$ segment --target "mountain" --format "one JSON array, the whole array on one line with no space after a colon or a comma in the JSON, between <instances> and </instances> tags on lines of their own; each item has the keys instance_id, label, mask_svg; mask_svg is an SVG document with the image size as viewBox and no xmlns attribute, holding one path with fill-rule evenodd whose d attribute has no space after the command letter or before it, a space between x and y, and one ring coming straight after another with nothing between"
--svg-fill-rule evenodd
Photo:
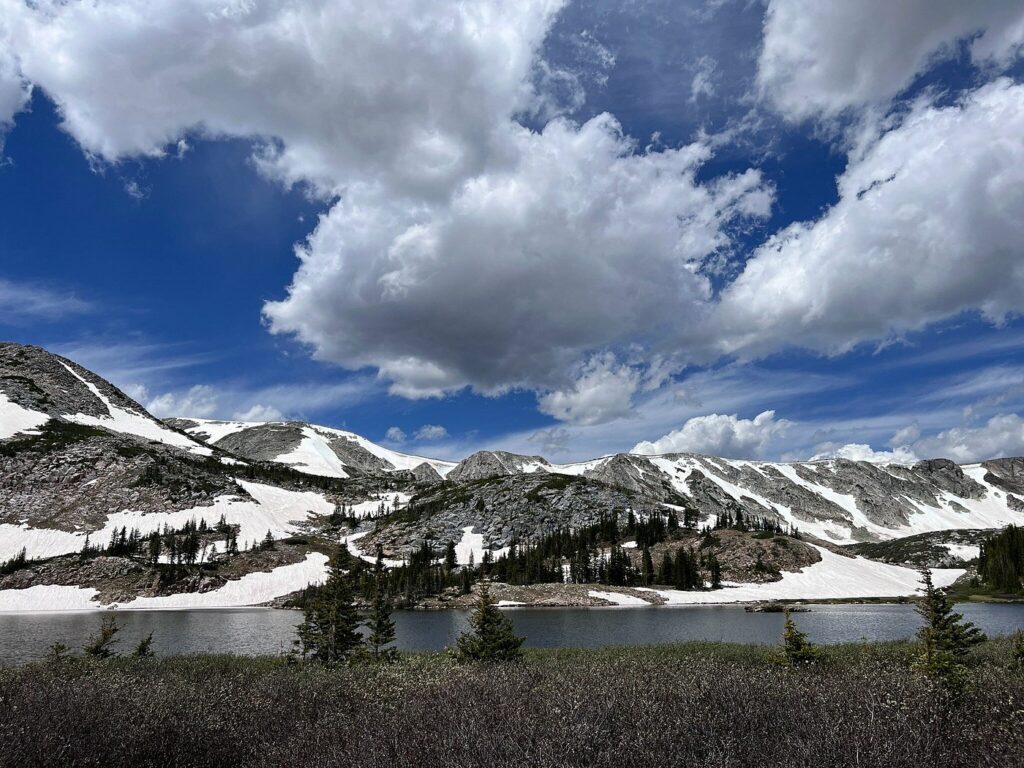
<instances>
[{"instance_id":1,"label":"mountain","mask_svg":"<svg viewBox=\"0 0 1024 768\"><path fill-rule=\"evenodd\" d=\"M302 422L242 422L187 419L158 420L116 387L74 362L37 347L0 343L0 609L245 605L269 602L321 580L339 543L365 561L379 548L387 565L398 566L424 548L453 544L459 564L475 563L567 529L596 529L614 520L627 533L637 521L687 520L709 529L741 520L746 523L702 539L694 528L660 536L650 550L659 560L687 547L702 564L709 546L722 566L723 581L748 585L712 592L589 590L579 583L510 593L517 600L579 604L733 601L752 597L894 596L913 592L917 575L897 562L902 552L925 552L936 563L971 553L980 531L1024 521L1024 459L1010 457L962 467L942 458L910 465L881 465L841 460L788 463L731 460L694 454L654 456L619 454L571 464L555 464L541 456L481 451L456 463L395 452L351 432ZM155 531L174 547L192 543L191 561L178 568L166 552L147 556L140 547ZM904 547L873 547L869 544L950 530ZM639 544L623 541L631 560L638 563ZM935 576L946 583L964 572L959 568ZM612 541L592 544L607 556Z\"/></svg>"},{"instance_id":2,"label":"mountain","mask_svg":"<svg viewBox=\"0 0 1024 768\"><path fill-rule=\"evenodd\" d=\"M187 433L196 439L247 459L282 463L309 474L346 479L354 474L371 474L381 472L410 471L423 481L440 480L455 467L455 463L409 455L389 450L351 432L300 422L239 422L177 418L166 420L169 426Z\"/></svg>"}]
</instances>

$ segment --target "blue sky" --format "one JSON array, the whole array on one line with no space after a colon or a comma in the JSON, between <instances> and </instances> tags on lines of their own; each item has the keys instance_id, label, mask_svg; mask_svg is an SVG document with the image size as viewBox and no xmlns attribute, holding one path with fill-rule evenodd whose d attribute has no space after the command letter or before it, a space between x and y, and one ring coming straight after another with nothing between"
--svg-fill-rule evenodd
<instances>
[{"instance_id":1,"label":"blue sky","mask_svg":"<svg viewBox=\"0 0 1024 768\"><path fill-rule=\"evenodd\" d=\"M943 455L966 461L1024 452L1024 322L1024 86L1020 85L1024 14L1017 3L993 2L972 15L958 3L669 2L525 1L518 4L397 1L372 10L344 0L265 4L204 0L51 4L0 3L0 121L5 125L0 195L0 336L65 353L109 378L160 416L295 418L348 428L396 448L454 459L482 447L541 453L563 462L621 450L693 450L739 457L796 459L822 455L908 460Z\"/></svg>"}]
</instances>

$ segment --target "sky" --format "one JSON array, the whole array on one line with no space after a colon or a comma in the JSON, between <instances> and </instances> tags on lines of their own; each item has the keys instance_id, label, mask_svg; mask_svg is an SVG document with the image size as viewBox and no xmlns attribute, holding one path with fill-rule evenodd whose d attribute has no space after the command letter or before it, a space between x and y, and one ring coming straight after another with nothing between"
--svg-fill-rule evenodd
<instances>
[{"instance_id":1,"label":"sky","mask_svg":"<svg viewBox=\"0 0 1024 768\"><path fill-rule=\"evenodd\" d=\"M966 462L1024 453L1024 9L1020 2L751 0L391 0L369 4L353 0L0 0L0 337L57 351L104 375L156 415L251 420L297 419L349 429L394 449L452 459L495 447L569 462L615 452L695 451L737 458L791 460L830 457L909 462L938 456Z\"/></svg>"}]
</instances>

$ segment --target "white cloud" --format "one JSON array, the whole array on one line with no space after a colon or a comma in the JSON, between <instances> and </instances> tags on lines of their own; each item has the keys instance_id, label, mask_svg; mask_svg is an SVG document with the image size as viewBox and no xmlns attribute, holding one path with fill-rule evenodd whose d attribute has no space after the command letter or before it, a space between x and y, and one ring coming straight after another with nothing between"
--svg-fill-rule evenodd
<instances>
[{"instance_id":1,"label":"white cloud","mask_svg":"<svg viewBox=\"0 0 1024 768\"><path fill-rule=\"evenodd\" d=\"M840 201L816 222L794 224L774 236L752 256L739 278L724 291L710 331L722 350L747 355L763 354L787 344L840 353L860 341L887 337L974 309L995 323L1024 308L1024 215L1024 87L1001 79L966 96L961 103L944 108L917 106L899 125L880 137L838 180Z\"/></svg>"},{"instance_id":2,"label":"white cloud","mask_svg":"<svg viewBox=\"0 0 1024 768\"><path fill-rule=\"evenodd\" d=\"M921 440L914 444L914 451L924 457L940 457L949 458L959 463L967 463L1002 457L1024 455L1024 421L1018 414L1002 414L991 417L982 427L960 427L948 429L932 437Z\"/></svg>"},{"instance_id":3,"label":"white cloud","mask_svg":"<svg viewBox=\"0 0 1024 768\"><path fill-rule=\"evenodd\" d=\"M276 407L256 403L242 411L237 411L233 414L232 418L236 420L248 422L257 422L280 421L284 419L283 413Z\"/></svg>"},{"instance_id":4,"label":"white cloud","mask_svg":"<svg viewBox=\"0 0 1024 768\"><path fill-rule=\"evenodd\" d=\"M92 305L69 293L63 293L41 285L11 281L0 277L0 322L12 324L20 324L31 321L59 319L66 316L86 313L92 310Z\"/></svg>"},{"instance_id":5,"label":"white cloud","mask_svg":"<svg viewBox=\"0 0 1024 768\"><path fill-rule=\"evenodd\" d=\"M546 393L538 398L540 411L562 421L580 425L598 424L626 416L631 412L632 398L639 388L641 378L639 372L629 366L617 364L613 355L605 354L591 358L586 365L582 366L574 383L570 388Z\"/></svg>"},{"instance_id":6,"label":"white cloud","mask_svg":"<svg viewBox=\"0 0 1024 768\"><path fill-rule=\"evenodd\" d=\"M815 455L810 460L817 460L838 458L854 461L862 461L874 463L914 464L919 458L909 446L901 446L891 451L876 451L867 444L849 443L844 445L824 444L817 446Z\"/></svg>"},{"instance_id":7,"label":"white cloud","mask_svg":"<svg viewBox=\"0 0 1024 768\"><path fill-rule=\"evenodd\" d=\"M598 350L656 346L697 322L711 290L699 270L703 260L730 244L729 231L741 218L766 216L773 197L755 170L701 184L695 175L712 154L710 142L641 153L609 114L579 125L555 119L537 133L515 121L518 114L550 111L550 95L531 84L546 69L537 52L563 3L559 0L403 1L374 5L353 0L224 4L224 0L112 0L104 3L4 4L21 73L58 103L66 130L93 156L107 160L170 154L184 137L242 136L260 143L259 167L287 183L305 181L337 200L298 253L301 263L285 300L266 304L265 315L272 332L295 335L321 358L355 370L373 366L401 397L436 396L468 386L491 395L519 386L540 391L570 388L573 371ZM576 408L557 407L578 422L593 419ZM610 66L614 54L597 46L600 67Z\"/></svg>"},{"instance_id":8,"label":"white cloud","mask_svg":"<svg viewBox=\"0 0 1024 768\"><path fill-rule=\"evenodd\" d=\"M912 424L897 430L889 441L889 446L896 447L905 446L919 439L921 433L918 425Z\"/></svg>"},{"instance_id":9,"label":"white cloud","mask_svg":"<svg viewBox=\"0 0 1024 768\"><path fill-rule=\"evenodd\" d=\"M947 458L959 463L971 463L995 458L1024 455L1024 420L1018 414L1001 414L991 417L984 425L977 427L954 427L939 432L932 436L918 439L914 430L906 434L913 439L910 443L896 447L893 451L875 451L867 444L821 445L815 458L843 458L881 463L913 463L920 459L935 458ZM901 437L902 430L893 437L893 444Z\"/></svg>"},{"instance_id":10,"label":"white cloud","mask_svg":"<svg viewBox=\"0 0 1024 768\"><path fill-rule=\"evenodd\" d=\"M385 439L394 443L404 443L407 437L406 433L400 428L396 426L392 426L387 429L385 435Z\"/></svg>"},{"instance_id":11,"label":"white cloud","mask_svg":"<svg viewBox=\"0 0 1024 768\"><path fill-rule=\"evenodd\" d=\"M434 441L443 439L449 436L446 428L440 425L435 425L427 424L416 430L414 434L414 438L419 441Z\"/></svg>"},{"instance_id":12,"label":"white cloud","mask_svg":"<svg viewBox=\"0 0 1024 768\"><path fill-rule=\"evenodd\" d=\"M691 418L683 426L652 442L648 441L640 442L632 448L632 453L651 455L685 452L700 453L729 458L756 458L764 455L773 441L788 430L793 422L775 418L775 411L768 410L759 414L753 419L741 419L734 415L712 414Z\"/></svg>"},{"instance_id":13,"label":"white cloud","mask_svg":"<svg viewBox=\"0 0 1024 768\"><path fill-rule=\"evenodd\" d=\"M717 61L711 57L706 55L699 58L695 64L695 70L691 85L690 101L695 102L700 98L711 97L715 91L714 76L717 66Z\"/></svg>"},{"instance_id":14,"label":"white cloud","mask_svg":"<svg viewBox=\"0 0 1024 768\"><path fill-rule=\"evenodd\" d=\"M264 143L264 168L287 181L314 181L330 193L355 180L372 180L404 193L444 194L503 152L499 130L509 117L536 104L530 81L536 51L563 0L483 1L469 4L451 0L396 0L386 3L333 0L249 2L245 0L113 0L104 3L4 2L0 9L22 77L45 89L61 108L65 127L89 153L109 160L174 152L187 134L252 137Z\"/></svg>"},{"instance_id":15,"label":"white cloud","mask_svg":"<svg viewBox=\"0 0 1024 768\"><path fill-rule=\"evenodd\" d=\"M542 133L511 127L509 147L519 159L513 167L476 176L442 206L415 205L381 195L377 189L356 187L322 219L300 254L301 264L285 301L268 303L264 310L273 332L293 334L316 349L318 357L352 368L373 366L394 383L391 392L405 396L434 395L468 386L492 395L514 387L563 389L573 368L594 350L648 341L652 327L675 336L697 321L711 289L697 270L702 259L728 243L724 228L739 217L767 214L771 197L755 171L702 186L693 177L710 152L705 144L637 155L613 118L602 115L579 127L563 121L550 122Z\"/></svg>"},{"instance_id":16,"label":"white cloud","mask_svg":"<svg viewBox=\"0 0 1024 768\"><path fill-rule=\"evenodd\" d=\"M217 414L218 404L218 396L216 390L206 385L195 385L183 393L164 393L154 398L145 404L146 409L153 415L159 418L176 417L209 418Z\"/></svg>"},{"instance_id":17,"label":"white cloud","mask_svg":"<svg viewBox=\"0 0 1024 768\"><path fill-rule=\"evenodd\" d=\"M888 102L938 59L956 55L956 41L971 37L970 52L975 63L984 66L1005 66L1018 54L1024 37L1024 6L1017 0L988 0L980 3L955 0L859 0L855 2L821 2L817 0L772 0L766 15L762 49L758 64L758 83L763 93L786 115L795 119L835 115L847 109Z\"/></svg>"}]
</instances>

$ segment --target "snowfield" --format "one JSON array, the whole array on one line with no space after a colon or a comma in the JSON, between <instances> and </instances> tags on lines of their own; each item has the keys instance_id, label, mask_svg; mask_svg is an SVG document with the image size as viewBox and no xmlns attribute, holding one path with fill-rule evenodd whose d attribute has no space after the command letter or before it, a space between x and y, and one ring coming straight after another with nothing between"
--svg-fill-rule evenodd
<instances>
[{"instance_id":1,"label":"snowfield","mask_svg":"<svg viewBox=\"0 0 1024 768\"><path fill-rule=\"evenodd\" d=\"M210 448L180 433L170 429L149 416L124 409L117 406L101 393L97 386L89 382L67 365L62 363L65 368L88 388L107 408L109 417L97 417L84 414L67 414L62 417L72 422L88 426L104 428L114 432L131 435L181 448L198 455L211 456L213 452Z\"/></svg>"},{"instance_id":2,"label":"snowfield","mask_svg":"<svg viewBox=\"0 0 1024 768\"><path fill-rule=\"evenodd\" d=\"M66 586L36 586L22 590L0 590L0 612L33 611L64 611L114 609L125 610L194 609L251 606L261 604L302 589L311 584L320 585L326 580L328 557L320 553L314 552L308 554L303 562L278 567L268 572L255 572L229 582L219 589L201 593L188 593L148 598L138 598L128 603L103 605L95 600L97 589Z\"/></svg>"},{"instance_id":3,"label":"snowfield","mask_svg":"<svg viewBox=\"0 0 1024 768\"><path fill-rule=\"evenodd\" d=\"M298 524L312 516L331 514L336 508L320 494L312 491L298 492L267 485L239 480L239 484L253 497L252 501L233 496L218 496L212 505L195 507L172 513L149 513L138 511L124 511L108 516L104 528L88 533L92 544L107 545L114 530L137 528L143 535L163 528L165 524L171 528L180 528L193 519L198 523L204 519L209 526L216 525L222 514L228 524L241 526L238 537L240 546L261 541L269 530L274 538L284 538L299 531ZM86 531L76 533L0 523L0 561L13 557L24 547L28 558L40 558L80 552L85 542Z\"/></svg>"},{"instance_id":4,"label":"snowfield","mask_svg":"<svg viewBox=\"0 0 1024 768\"><path fill-rule=\"evenodd\" d=\"M44 425L51 418L46 414L27 409L11 401L4 393L0 391L0 440L7 439L18 434L34 430Z\"/></svg>"},{"instance_id":5,"label":"snowfield","mask_svg":"<svg viewBox=\"0 0 1024 768\"><path fill-rule=\"evenodd\" d=\"M340 438L351 441L369 453L385 461L395 470L411 470L424 463L430 465L443 477L456 466L454 462L401 453L383 447L353 432L316 425L302 424L303 438L299 445L291 451L276 456L273 461L286 464L298 471L321 476L347 478L346 465L330 447L329 440ZM209 442L214 444L225 437L250 428L273 424L286 424L290 422L248 422L189 419L198 425L187 430L191 434L202 433L209 436Z\"/></svg>"},{"instance_id":6,"label":"snowfield","mask_svg":"<svg viewBox=\"0 0 1024 768\"><path fill-rule=\"evenodd\" d=\"M701 592L636 588L640 591L656 593L670 605L743 603L776 600L808 600L897 597L914 595L919 591L921 584L918 572L914 569L868 560L861 557L853 558L835 554L827 549L815 546L823 560L794 573L784 572L781 581L759 584L727 584L720 590ZM965 573L965 569L935 569L932 573L936 587L947 587Z\"/></svg>"}]
</instances>

